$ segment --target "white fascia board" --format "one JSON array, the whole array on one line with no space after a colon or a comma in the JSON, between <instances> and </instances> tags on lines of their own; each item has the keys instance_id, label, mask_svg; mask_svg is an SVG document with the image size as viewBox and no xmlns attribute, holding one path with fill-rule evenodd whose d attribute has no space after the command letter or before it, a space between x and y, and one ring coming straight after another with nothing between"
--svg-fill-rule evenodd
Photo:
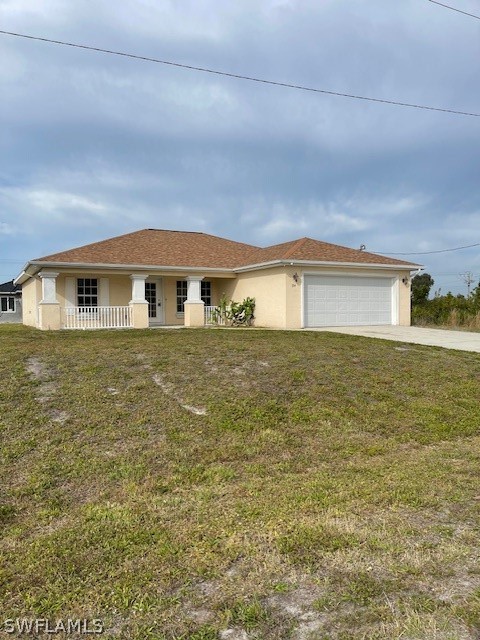
<instances>
[{"instance_id":1,"label":"white fascia board","mask_svg":"<svg viewBox=\"0 0 480 640\"><path fill-rule=\"evenodd\" d=\"M15 285L20 285L26 282L30 278L37 274L40 269L38 268L31 268L33 264L28 261L21 272L13 281Z\"/></svg>"},{"instance_id":2,"label":"white fascia board","mask_svg":"<svg viewBox=\"0 0 480 640\"><path fill-rule=\"evenodd\" d=\"M141 272L163 272L168 271L178 273L178 272L187 273L193 272L198 273L204 273L231 274L234 278L234 273L232 269L224 268L178 266L160 265L117 264L106 263L57 262L33 261L27 264L39 268L51 268L86 269L91 271L96 269L123 270Z\"/></svg>"},{"instance_id":3,"label":"white fascia board","mask_svg":"<svg viewBox=\"0 0 480 640\"><path fill-rule=\"evenodd\" d=\"M265 269L276 266L317 266L350 267L369 269L379 269L400 270L417 271L420 267L416 265L397 265L378 263L361 263L355 262L321 261L292 260L277 260L256 264L234 269L235 274L254 270Z\"/></svg>"},{"instance_id":4,"label":"white fascia board","mask_svg":"<svg viewBox=\"0 0 480 640\"><path fill-rule=\"evenodd\" d=\"M13 281L14 285L20 285L22 284L30 277L29 274L28 275L24 269Z\"/></svg>"}]
</instances>

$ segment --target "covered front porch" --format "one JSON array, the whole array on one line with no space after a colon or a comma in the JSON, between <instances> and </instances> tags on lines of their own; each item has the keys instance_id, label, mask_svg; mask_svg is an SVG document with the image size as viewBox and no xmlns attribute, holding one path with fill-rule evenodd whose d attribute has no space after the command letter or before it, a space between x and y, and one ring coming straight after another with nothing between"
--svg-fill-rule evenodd
<instances>
[{"instance_id":1,"label":"covered front porch","mask_svg":"<svg viewBox=\"0 0 480 640\"><path fill-rule=\"evenodd\" d=\"M65 273L44 270L38 273L39 300L36 326L41 329L114 329L159 327L164 326L179 326L194 327L214 324L215 317L214 311L223 293L228 292L232 279L231 275L223 277L202 274L134 273L127 274L107 273Z\"/></svg>"}]
</instances>

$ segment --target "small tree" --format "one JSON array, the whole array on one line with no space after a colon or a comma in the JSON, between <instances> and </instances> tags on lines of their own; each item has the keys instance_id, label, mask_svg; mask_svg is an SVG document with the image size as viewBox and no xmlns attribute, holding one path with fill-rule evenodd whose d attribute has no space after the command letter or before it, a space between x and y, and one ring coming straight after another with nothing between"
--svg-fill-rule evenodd
<instances>
[{"instance_id":1,"label":"small tree","mask_svg":"<svg viewBox=\"0 0 480 640\"><path fill-rule=\"evenodd\" d=\"M429 294L431 289L434 284L434 281L430 274L426 273L422 273L414 276L411 282L411 294L412 304L415 305L425 303L428 299Z\"/></svg>"}]
</instances>

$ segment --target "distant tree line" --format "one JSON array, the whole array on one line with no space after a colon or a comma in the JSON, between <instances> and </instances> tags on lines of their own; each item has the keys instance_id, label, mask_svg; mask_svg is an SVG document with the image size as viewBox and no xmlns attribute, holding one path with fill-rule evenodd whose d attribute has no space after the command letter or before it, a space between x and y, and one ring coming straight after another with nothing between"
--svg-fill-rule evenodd
<instances>
[{"instance_id":1,"label":"distant tree line","mask_svg":"<svg viewBox=\"0 0 480 640\"><path fill-rule=\"evenodd\" d=\"M435 281L429 273L423 273L413 276L411 290L412 308L412 324L419 325L440 325L454 327L461 327L480 330L480 282L471 291L469 295L465 296L461 294L454 295L450 292L442 296L440 289L434 293L433 298L428 298Z\"/></svg>"}]
</instances>

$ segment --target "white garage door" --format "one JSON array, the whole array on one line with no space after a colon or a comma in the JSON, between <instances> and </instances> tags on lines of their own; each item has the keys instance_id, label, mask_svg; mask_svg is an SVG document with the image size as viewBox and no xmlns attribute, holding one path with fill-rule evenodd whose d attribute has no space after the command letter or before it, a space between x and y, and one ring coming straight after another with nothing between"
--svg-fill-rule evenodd
<instances>
[{"instance_id":1,"label":"white garage door","mask_svg":"<svg viewBox=\"0 0 480 640\"><path fill-rule=\"evenodd\" d=\"M305 327L332 326L375 325L392 324L392 295L393 279L389 278L333 276L304 276Z\"/></svg>"}]
</instances>

